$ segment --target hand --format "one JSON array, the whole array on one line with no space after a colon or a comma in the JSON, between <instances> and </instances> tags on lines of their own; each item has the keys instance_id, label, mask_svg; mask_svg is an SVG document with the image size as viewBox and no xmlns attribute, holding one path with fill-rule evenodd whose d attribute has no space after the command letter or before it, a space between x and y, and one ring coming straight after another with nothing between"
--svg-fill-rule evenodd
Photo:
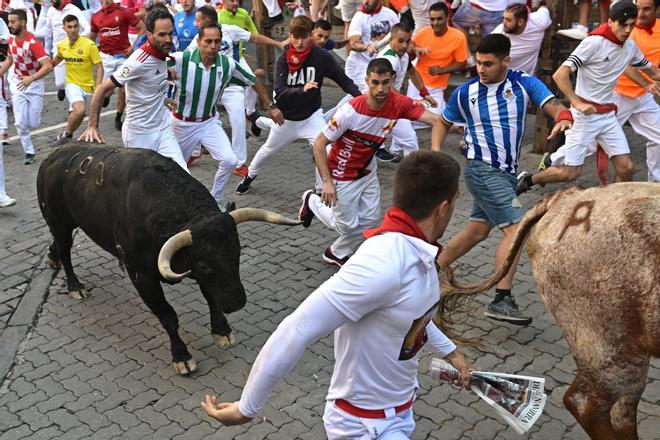
<instances>
[{"instance_id":1,"label":"hand","mask_svg":"<svg viewBox=\"0 0 660 440\"><path fill-rule=\"evenodd\" d=\"M126 57L130 55L132 53L133 49L133 48L134 47L130 46L124 50L124 55L125 53Z\"/></svg>"},{"instance_id":2,"label":"hand","mask_svg":"<svg viewBox=\"0 0 660 440\"><path fill-rule=\"evenodd\" d=\"M374 44L369 44L366 49L367 53L371 56L372 56L378 52L378 50Z\"/></svg>"},{"instance_id":3,"label":"hand","mask_svg":"<svg viewBox=\"0 0 660 440\"><path fill-rule=\"evenodd\" d=\"M644 89L648 92L656 96L660 96L660 84L656 81L651 81Z\"/></svg>"},{"instance_id":4,"label":"hand","mask_svg":"<svg viewBox=\"0 0 660 440\"><path fill-rule=\"evenodd\" d=\"M266 73L264 69L260 68L256 68L253 72L256 77L261 78L265 77Z\"/></svg>"},{"instance_id":5,"label":"hand","mask_svg":"<svg viewBox=\"0 0 660 440\"><path fill-rule=\"evenodd\" d=\"M17 86L18 90L22 90L20 91L26 90L29 86L34 80L34 78L30 75L28 76L24 76L20 77L20 82Z\"/></svg>"},{"instance_id":6,"label":"hand","mask_svg":"<svg viewBox=\"0 0 660 440\"><path fill-rule=\"evenodd\" d=\"M428 95L424 97L423 100L429 103L430 107L435 108L439 107L437 102L432 96Z\"/></svg>"},{"instance_id":7,"label":"hand","mask_svg":"<svg viewBox=\"0 0 660 440\"><path fill-rule=\"evenodd\" d=\"M93 127L88 125L87 129L79 136L78 141L105 143L100 131L97 127Z\"/></svg>"},{"instance_id":8,"label":"hand","mask_svg":"<svg viewBox=\"0 0 660 440\"><path fill-rule=\"evenodd\" d=\"M201 402L202 409L210 416L216 419L221 423L226 426L238 425L245 424L253 419L246 417L240 412L238 402L230 403L222 403L216 404L216 396L205 395L205 402Z\"/></svg>"},{"instance_id":9,"label":"hand","mask_svg":"<svg viewBox=\"0 0 660 440\"><path fill-rule=\"evenodd\" d=\"M282 48L283 48L290 43L290 40L286 39L288 40L284 40L280 42L279 43L279 47Z\"/></svg>"},{"instance_id":10,"label":"hand","mask_svg":"<svg viewBox=\"0 0 660 440\"><path fill-rule=\"evenodd\" d=\"M303 90L304 92L308 92L310 90L314 89L318 89L318 83L313 81L305 84Z\"/></svg>"},{"instance_id":11,"label":"hand","mask_svg":"<svg viewBox=\"0 0 660 440\"><path fill-rule=\"evenodd\" d=\"M562 133L571 128L572 128L573 123L571 121L563 120L556 123L547 139L551 139L555 137L557 134Z\"/></svg>"},{"instance_id":12,"label":"hand","mask_svg":"<svg viewBox=\"0 0 660 440\"><path fill-rule=\"evenodd\" d=\"M596 107L591 104L586 103L582 102L578 102L580 103L572 104L572 107L576 109L578 111L586 115L596 114Z\"/></svg>"},{"instance_id":13,"label":"hand","mask_svg":"<svg viewBox=\"0 0 660 440\"><path fill-rule=\"evenodd\" d=\"M465 389L470 390L470 371L471 367L469 363L465 358L463 354L457 349L455 350L444 358L459 371L461 376L460 382L455 383L464 387Z\"/></svg>"},{"instance_id":14,"label":"hand","mask_svg":"<svg viewBox=\"0 0 660 440\"><path fill-rule=\"evenodd\" d=\"M175 100L168 98L167 97L164 101L164 104L168 110L173 111L177 108L177 105Z\"/></svg>"},{"instance_id":15,"label":"hand","mask_svg":"<svg viewBox=\"0 0 660 440\"><path fill-rule=\"evenodd\" d=\"M271 119L278 125L283 125L285 121L282 113L280 109L276 107L275 108L269 109L268 112Z\"/></svg>"},{"instance_id":16,"label":"hand","mask_svg":"<svg viewBox=\"0 0 660 440\"><path fill-rule=\"evenodd\" d=\"M443 67L439 66L435 65L437 66L431 66L428 70L429 74L433 76L440 75L446 73Z\"/></svg>"},{"instance_id":17,"label":"hand","mask_svg":"<svg viewBox=\"0 0 660 440\"><path fill-rule=\"evenodd\" d=\"M426 55L430 53L431 49L430 48L426 48L417 47L415 50L418 56L421 55Z\"/></svg>"},{"instance_id":18,"label":"hand","mask_svg":"<svg viewBox=\"0 0 660 440\"><path fill-rule=\"evenodd\" d=\"M331 207L335 206L337 201L337 194L336 189L332 181L328 181L323 183L322 192L321 197L322 201L326 206Z\"/></svg>"}]
</instances>

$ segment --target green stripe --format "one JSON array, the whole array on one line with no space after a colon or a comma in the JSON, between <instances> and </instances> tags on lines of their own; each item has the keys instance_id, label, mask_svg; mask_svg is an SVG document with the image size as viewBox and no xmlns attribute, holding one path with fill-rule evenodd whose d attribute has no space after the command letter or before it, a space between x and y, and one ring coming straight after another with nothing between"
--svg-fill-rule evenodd
<instances>
[{"instance_id":1,"label":"green stripe","mask_svg":"<svg viewBox=\"0 0 660 440\"><path fill-rule=\"evenodd\" d=\"M253 85L256 81L256 76L251 74L241 67L239 63L236 63L236 70L242 77L241 79L237 76L235 71L233 77L242 82L239 85L247 86Z\"/></svg>"},{"instance_id":2,"label":"green stripe","mask_svg":"<svg viewBox=\"0 0 660 440\"><path fill-rule=\"evenodd\" d=\"M190 112L191 113L187 116L191 118L196 118L197 112L197 107L199 102L199 98L201 91L201 85L203 78L204 69L197 64L195 64L195 72L193 90L193 94Z\"/></svg>"},{"instance_id":3,"label":"green stripe","mask_svg":"<svg viewBox=\"0 0 660 440\"><path fill-rule=\"evenodd\" d=\"M207 94L204 109L203 115L200 117L204 118L208 117L211 113L212 107L213 109L215 90L215 85L217 77L217 66L218 58L216 55L216 59L214 64L211 68Z\"/></svg>"},{"instance_id":4,"label":"green stripe","mask_svg":"<svg viewBox=\"0 0 660 440\"><path fill-rule=\"evenodd\" d=\"M227 57L223 55L221 55L222 67L222 88L223 92L228 83L230 78L229 71L229 61Z\"/></svg>"},{"instance_id":5,"label":"green stripe","mask_svg":"<svg viewBox=\"0 0 660 440\"><path fill-rule=\"evenodd\" d=\"M185 107L186 93L186 85L188 69L189 62L190 56L190 52L183 52L182 63L180 87L179 96L179 103L177 109L177 114L182 114Z\"/></svg>"},{"instance_id":6,"label":"green stripe","mask_svg":"<svg viewBox=\"0 0 660 440\"><path fill-rule=\"evenodd\" d=\"M389 56L398 57L398 54L390 48L385 53L384 51L383 56Z\"/></svg>"}]
</instances>

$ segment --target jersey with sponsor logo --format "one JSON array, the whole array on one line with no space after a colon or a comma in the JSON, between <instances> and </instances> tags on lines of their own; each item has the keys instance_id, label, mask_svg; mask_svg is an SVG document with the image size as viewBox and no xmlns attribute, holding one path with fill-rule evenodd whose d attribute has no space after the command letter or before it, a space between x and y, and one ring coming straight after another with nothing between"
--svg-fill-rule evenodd
<instances>
[{"instance_id":1,"label":"jersey with sponsor logo","mask_svg":"<svg viewBox=\"0 0 660 440\"><path fill-rule=\"evenodd\" d=\"M94 91L95 81L95 65L101 62L101 57L95 43L89 39L80 35L72 45L68 38L57 43L57 57L65 62L65 82L78 85L86 92L91 93Z\"/></svg>"},{"instance_id":2,"label":"jersey with sponsor logo","mask_svg":"<svg viewBox=\"0 0 660 440\"><path fill-rule=\"evenodd\" d=\"M118 5L114 4L112 6L104 8L92 16L91 25L91 31L98 34L100 48L101 52L112 55L124 53L131 46L128 37L128 30L130 26L135 26L139 20L135 15L133 11L122 7Z\"/></svg>"},{"instance_id":3,"label":"jersey with sponsor logo","mask_svg":"<svg viewBox=\"0 0 660 440\"><path fill-rule=\"evenodd\" d=\"M322 132L333 143L328 159L328 164L332 179L340 181L349 181L356 180L371 172L375 171L375 163L372 159L375 153L385 141L386 137L392 130L398 119L418 120L425 111L424 107L412 99L397 92L391 91L385 103L380 110L372 110L367 103L367 95L361 95L352 99L337 110L335 115L324 128Z\"/></svg>"},{"instance_id":4,"label":"jersey with sponsor logo","mask_svg":"<svg viewBox=\"0 0 660 440\"><path fill-rule=\"evenodd\" d=\"M165 57L163 57L147 42L133 52L118 70L113 73L110 77L117 86L126 88L126 119L124 123L131 132L150 133L164 129L169 124L169 116L164 103L167 93L168 86L167 77L167 65Z\"/></svg>"}]
</instances>

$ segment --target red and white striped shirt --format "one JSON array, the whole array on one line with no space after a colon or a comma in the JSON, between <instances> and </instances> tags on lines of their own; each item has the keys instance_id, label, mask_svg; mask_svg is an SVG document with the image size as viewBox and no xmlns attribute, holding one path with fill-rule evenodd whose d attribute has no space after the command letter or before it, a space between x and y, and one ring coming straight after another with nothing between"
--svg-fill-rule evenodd
<instances>
[{"instance_id":1,"label":"red and white striped shirt","mask_svg":"<svg viewBox=\"0 0 660 440\"><path fill-rule=\"evenodd\" d=\"M354 98L338 109L334 116L323 129L323 133L333 144L328 157L328 164L332 179L340 181L349 181L356 180L370 173L369 167L375 153L385 141L388 134L390 134L398 119L418 120L425 111L424 107L410 98L392 90L382 108L376 111L368 107L366 94Z\"/></svg>"},{"instance_id":2,"label":"red and white striped shirt","mask_svg":"<svg viewBox=\"0 0 660 440\"><path fill-rule=\"evenodd\" d=\"M42 44L31 34L26 32L23 40L18 41L16 36L9 37L9 55L12 57L14 74L17 79L23 76L28 76L36 74L40 67L39 61L48 57Z\"/></svg>"}]
</instances>

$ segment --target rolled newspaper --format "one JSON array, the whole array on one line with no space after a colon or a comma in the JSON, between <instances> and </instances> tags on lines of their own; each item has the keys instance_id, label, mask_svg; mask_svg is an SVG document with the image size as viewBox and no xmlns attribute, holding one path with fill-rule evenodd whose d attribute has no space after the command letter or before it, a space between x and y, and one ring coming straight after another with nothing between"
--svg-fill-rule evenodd
<instances>
[{"instance_id":1,"label":"rolled newspaper","mask_svg":"<svg viewBox=\"0 0 660 440\"><path fill-rule=\"evenodd\" d=\"M495 412L519 434L523 434L531 428L543 411L547 397L544 391L545 378L489 372L471 371L470 387L481 398L494 408ZM447 362L441 359L433 358L431 364L431 376L435 379L450 382L454 382L460 378L460 372Z\"/></svg>"}]
</instances>

